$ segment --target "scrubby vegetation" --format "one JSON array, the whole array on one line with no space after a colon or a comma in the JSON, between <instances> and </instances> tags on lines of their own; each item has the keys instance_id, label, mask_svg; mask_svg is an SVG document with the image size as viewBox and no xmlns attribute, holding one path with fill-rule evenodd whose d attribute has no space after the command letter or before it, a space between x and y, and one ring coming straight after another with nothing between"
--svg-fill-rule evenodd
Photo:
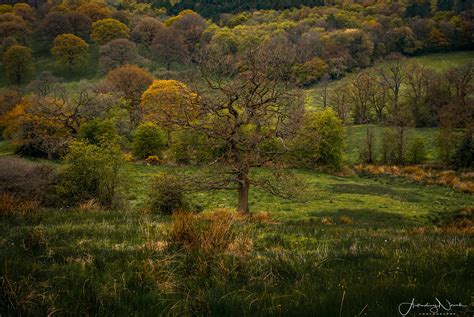
<instances>
[{"instance_id":1,"label":"scrubby vegetation","mask_svg":"<svg viewBox=\"0 0 474 317\"><path fill-rule=\"evenodd\" d=\"M410 301L463 303L449 310L467 317L473 310L472 242L474 94L473 9L471 1L315 1L311 0L273 1L59 1L0 4L0 262L0 315L149 315L206 316L210 315L381 316L402 315L399 304ZM411 314L429 313L417 305Z\"/></svg>"}]
</instances>

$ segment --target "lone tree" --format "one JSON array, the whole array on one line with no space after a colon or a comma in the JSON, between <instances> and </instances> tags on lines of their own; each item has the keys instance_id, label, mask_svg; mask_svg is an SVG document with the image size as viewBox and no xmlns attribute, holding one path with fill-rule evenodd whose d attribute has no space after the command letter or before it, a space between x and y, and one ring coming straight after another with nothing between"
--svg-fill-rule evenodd
<instances>
[{"instance_id":1,"label":"lone tree","mask_svg":"<svg viewBox=\"0 0 474 317\"><path fill-rule=\"evenodd\" d=\"M273 194L289 198L295 196L290 192L301 182L296 182L280 169L275 168L273 174L264 178L253 175L250 168L261 166L277 167L280 154L284 154L286 147L285 143L293 136L297 129L304 111L299 92L291 86L289 76L293 58L287 51L277 46L262 45L248 49L234 58L216 50L206 50L201 56L199 63L200 74L208 86L198 93L196 98L176 98L186 103L167 108L173 112L177 108L183 112L178 115L160 115L155 118L161 126L175 125L182 129L187 129L206 135L209 145L219 144L220 156L213 164L212 172L197 182L201 189L229 189L238 191L238 212L249 213L249 189L253 184ZM144 95L143 103L154 103L147 90ZM180 86L186 95L186 86L174 85L177 90ZM160 107L161 111L166 111L166 107Z\"/></svg>"},{"instance_id":2,"label":"lone tree","mask_svg":"<svg viewBox=\"0 0 474 317\"><path fill-rule=\"evenodd\" d=\"M89 45L85 41L78 37L72 34L63 34L56 37L54 41L54 45L51 51L57 62L62 65L66 67L70 71L78 68L86 64L88 60L88 51Z\"/></svg>"}]
</instances>

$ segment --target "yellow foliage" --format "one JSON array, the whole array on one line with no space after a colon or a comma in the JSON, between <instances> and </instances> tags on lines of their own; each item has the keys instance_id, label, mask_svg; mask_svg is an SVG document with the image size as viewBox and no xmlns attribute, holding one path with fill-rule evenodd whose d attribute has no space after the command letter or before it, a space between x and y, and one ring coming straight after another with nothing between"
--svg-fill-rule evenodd
<instances>
[{"instance_id":1,"label":"yellow foliage","mask_svg":"<svg viewBox=\"0 0 474 317\"><path fill-rule=\"evenodd\" d=\"M165 126L172 126L175 122L192 121L197 116L197 109L198 95L190 90L185 84L175 80L155 80L151 86L145 91L142 97L142 104L145 121L156 121Z\"/></svg>"}]
</instances>

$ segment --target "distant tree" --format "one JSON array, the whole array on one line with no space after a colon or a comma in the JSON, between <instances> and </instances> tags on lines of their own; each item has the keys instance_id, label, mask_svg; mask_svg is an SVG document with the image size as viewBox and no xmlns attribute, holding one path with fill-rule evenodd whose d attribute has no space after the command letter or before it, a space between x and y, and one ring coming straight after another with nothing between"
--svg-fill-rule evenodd
<instances>
[{"instance_id":1,"label":"distant tree","mask_svg":"<svg viewBox=\"0 0 474 317\"><path fill-rule=\"evenodd\" d=\"M16 3L14 6L14 13L18 16L20 16L23 20L27 22L30 28L35 26L37 24L37 20L36 13L32 7L29 4L25 3Z\"/></svg>"},{"instance_id":2,"label":"distant tree","mask_svg":"<svg viewBox=\"0 0 474 317\"><path fill-rule=\"evenodd\" d=\"M406 78L407 90L407 97L408 106L411 110L412 115L416 126L421 127L429 125L430 119L428 109L426 103L427 97L429 93L431 72L426 67L415 62L413 62L407 66Z\"/></svg>"},{"instance_id":3,"label":"distant tree","mask_svg":"<svg viewBox=\"0 0 474 317\"><path fill-rule=\"evenodd\" d=\"M27 24L22 18L11 13L0 14L0 38L4 39L8 37L14 38L18 41L23 42L28 38L31 33L31 31Z\"/></svg>"},{"instance_id":4,"label":"distant tree","mask_svg":"<svg viewBox=\"0 0 474 317\"><path fill-rule=\"evenodd\" d=\"M162 151L166 146L166 139L165 135L161 129L154 123L150 122L146 122L139 125L134 132L133 136L132 149L134 157L141 159L145 159L148 157L153 155L160 156Z\"/></svg>"},{"instance_id":5,"label":"distant tree","mask_svg":"<svg viewBox=\"0 0 474 317\"><path fill-rule=\"evenodd\" d=\"M69 20L66 13L54 11L47 14L43 20L40 27L42 35L47 38L52 39L56 37L61 34L72 33L73 29Z\"/></svg>"},{"instance_id":6,"label":"distant tree","mask_svg":"<svg viewBox=\"0 0 474 317\"><path fill-rule=\"evenodd\" d=\"M157 60L162 62L166 64L166 69L169 70L173 62L184 62L188 55L187 47L182 36L179 32L172 28L167 28L159 29L159 32L155 34L155 37L151 48L153 56Z\"/></svg>"},{"instance_id":7,"label":"distant tree","mask_svg":"<svg viewBox=\"0 0 474 317\"><path fill-rule=\"evenodd\" d=\"M399 27L389 30L384 38L385 45L386 49L389 53L395 53L412 54L416 52L418 48L414 37L413 32L408 26L402 26L404 27Z\"/></svg>"},{"instance_id":8,"label":"distant tree","mask_svg":"<svg viewBox=\"0 0 474 317\"><path fill-rule=\"evenodd\" d=\"M160 32L161 30L165 28L164 24L156 19L151 17L145 17L136 25L131 34L132 40L138 43L141 43L149 47L151 46L155 38L156 34Z\"/></svg>"},{"instance_id":9,"label":"distant tree","mask_svg":"<svg viewBox=\"0 0 474 317\"><path fill-rule=\"evenodd\" d=\"M359 155L361 162L368 164L372 164L375 163L376 158L376 154L375 149L376 144L374 127L372 126L367 125L366 128L366 132L365 136L364 141L360 149Z\"/></svg>"},{"instance_id":10,"label":"distant tree","mask_svg":"<svg viewBox=\"0 0 474 317\"><path fill-rule=\"evenodd\" d=\"M411 141L408 146L407 153L407 159L408 163L413 164L419 164L423 163L426 159L426 153L425 144L421 138L417 137L416 137L411 140Z\"/></svg>"},{"instance_id":11,"label":"distant tree","mask_svg":"<svg viewBox=\"0 0 474 317\"><path fill-rule=\"evenodd\" d=\"M114 121L110 119L95 118L81 124L78 134L79 139L83 139L90 144L100 145L103 141L116 139L118 135L118 131Z\"/></svg>"},{"instance_id":12,"label":"distant tree","mask_svg":"<svg viewBox=\"0 0 474 317\"><path fill-rule=\"evenodd\" d=\"M93 22L100 20L111 18L112 14L112 10L105 5L97 2L90 2L88 1L81 5L77 10L82 13L89 17L89 19Z\"/></svg>"},{"instance_id":13,"label":"distant tree","mask_svg":"<svg viewBox=\"0 0 474 317\"><path fill-rule=\"evenodd\" d=\"M114 39L122 38L129 39L129 28L124 24L117 20L111 19L102 19L104 20L99 20L93 23L92 26L91 38L100 45L103 45Z\"/></svg>"},{"instance_id":14,"label":"distant tree","mask_svg":"<svg viewBox=\"0 0 474 317\"><path fill-rule=\"evenodd\" d=\"M431 2L428 0L410 0L406 9L405 13L405 17L413 17L418 16L423 17L427 17L431 15Z\"/></svg>"},{"instance_id":15,"label":"distant tree","mask_svg":"<svg viewBox=\"0 0 474 317\"><path fill-rule=\"evenodd\" d=\"M51 52L55 58L58 63L64 66L69 70L73 70L85 65L88 60L88 51L89 45L85 41L78 37L72 34L62 34L55 38L53 47L51 50Z\"/></svg>"},{"instance_id":16,"label":"distant tree","mask_svg":"<svg viewBox=\"0 0 474 317\"><path fill-rule=\"evenodd\" d=\"M403 58L398 55L391 55L385 66L379 69L379 76L386 89L386 97L388 104L387 110L388 114L388 119L387 123L393 127L396 132L390 132L391 137L396 137L392 142L396 144L394 163L403 164L406 157L406 150L409 140L408 141L409 136L408 131L412 124L413 120L411 113L408 108L406 103L402 101L402 84L404 84L407 76Z\"/></svg>"},{"instance_id":17,"label":"distant tree","mask_svg":"<svg viewBox=\"0 0 474 317\"><path fill-rule=\"evenodd\" d=\"M134 65L125 65L111 70L107 75L107 79L111 84L114 91L121 93L128 103L129 109L130 120L133 126L137 126L143 118L141 103L141 99L143 92L153 83L153 78L146 70Z\"/></svg>"},{"instance_id":18,"label":"distant tree","mask_svg":"<svg viewBox=\"0 0 474 317\"><path fill-rule=\"evenodd\" d=\"M13 45L8 48L4 54L3 59L4 68L7 75L10 81L17 85L19 85L26 82L32 73L33 72L32 53L30 48L18 45Z\"/></svg>"},{"instance_id":19,"label":"distant tree","mask_svg":"<svg viewBox=\"0 0 474 317\"><path fill-rule=\"evenodd\" d=\"M130 41L126 39L115 39L100 47L100 54L99 63L103 71L107 72L112 69L118 67L123 66L127 64L135 64L139 58L137 50L135 43Z\"/></svg>"},{"instance_id":20,"label":"distant tree","mask_svg":"<svg viewBox=\"0 0 474 317\"><path fill-rule=\"evenodd\" d=\"M172 142L171 132L179 127L172 123L176 120L190 120L198 114L192 109L198 100L198 96L186 85L176 80L155 80L151 86L145 91L142 97L143 121L150 121L159 122L161 126L166 130L168 142Z\"/></svg>"},{"instance_id":21,"label":"distant tree","mask_svg":"<svg viewBox=\"0 0 474 317\"><path fill-rule=\"evenodd\" d=\"M293 154L298 162L299 166L314 168L320 166L327 166L336 169L341 168L344 146L345 132L341 122L334 111L329 107L319 112L307 113L304 119L303 124L294 141L293 150Z\"/></svg>"},{"instance_id":22,"label":"distant tree","mask_svg":"<svg viewBox=\"0 0 474 317\"><path fill-rule=\"evenodd\" d=\"M430 33L429 35L429 39L430 47L431 47L436 50L441 50L445 49L449 47L450 43L449 41L441 31L437 28L433 28Z\"/></svg>"},{"instance_id":23,"label":"distant tree","mask_svg":"<svg viewBox=\"0 0 474 317\"><path fill-rule=\"evenodd\" d=\"M350 115L352 107L351 108L352 104L350 100L350 91L348 86L344 85L340 87L338 87L331 92L329 98L329 103L331 107L332 107L343 124L349 123Z\"/></svg>"},{"instance_id":24,"label":"distant tree","mask_svg":"<svg viewBox=\"0 0 474 317\"><path fill-rule=\"evenodd\" d=\"M71 11L66 14L66 15L70 25L71 25L72 33L83 38L85 38L89 36L89 34L91 27L92 22L90 18L86 15L83 13L76 11Z\"/></svg>"},{"instance_id":25,"label":"distant tree","mask_svg":"<svg viewBox=\"0 0 474 317\"><path fill-rule=\"evenodd\" d=\"M373 77L367 73L364 72L357 74L356 78L350 83L349 88L349 94L352 105L354 122L357 124L365 124L371 121L371 109L370 104L372 96L374 93L373 87L374 88L376 84Z\"/></svg>"},{"instance_id":26,"label":"distant tree","mask_svg":"<svg viewBox=\"0 0 474 317\"><path fill-rule=\"evenodd\" d=\"M180 33L183 37L186 45L187 51L191 53L191 54L195 53L195 47L199 42L202 34L207 27L207 22L198 14L194 12L191 12L183 15L172 23L172 27Z\"/></svg>"},{"instance_id":27,"label":"distant tree","mask_svg":"<svg viewBox=\"0 0 474 317\"><path fill-rule=\"evenodd\" d=\"M301 85L309 85L314 83L318 81L322 77L325 72L327 67L325 62L319 57L315 57L302 64L297 64L293 67L293 71L295 78L296 82Z\"/></svg>"}]
</instances>

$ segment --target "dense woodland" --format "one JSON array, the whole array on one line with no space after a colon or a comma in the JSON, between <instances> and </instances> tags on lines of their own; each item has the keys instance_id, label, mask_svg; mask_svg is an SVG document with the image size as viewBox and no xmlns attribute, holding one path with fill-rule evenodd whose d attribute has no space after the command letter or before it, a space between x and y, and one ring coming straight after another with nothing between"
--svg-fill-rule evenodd
<instances>
[{"instance_id":1,"label":"dense woodland","mask_svg":"<svg viewBox=\"0 0 474 317\"><path fill-rule=\"evenodd\" d=\"M173 9L144 3L124 2L110 4L86 1L59 1L46 3L1 5L2 67L9 84L1 92L1 123L4 137L11 141L21 155L63 158L74 144L101 146L103 142L113 143L134 159L176 164L214 164L223 170L199 188L239 189L239 210L248 212L248 195L251 182L278 195L280 180L250 180L251 168L265 166L340 169L344 164L344 124L363 124L376 123L387 127L382 136L380 153L376 153L373 131L368 127L365 143L360 145L360 161L364 163L419 164L425 161L423 140L411 137L410 129L414 127L439 127L439 162L459 168L472 166L473 97L473 63L441 73L436 73L415 62L405 62L406 57L423 53L471 49L473 45L472 9L469 3L439 1L434 7L429 2L348 4L246 12L222 15L213 22L188 9L171 16ZM54 58L66 75L78 74L98 57L94 79L80 81L72 85L52 71L35 71L35 58ZM322 86L322 111L308 111L304 101L304 88L315 84ZM325 86L349 73L357 73L354 79L329 93ZM187 2L180 2L176 6L187 7Z\"/></svg>"}]
</instances>

